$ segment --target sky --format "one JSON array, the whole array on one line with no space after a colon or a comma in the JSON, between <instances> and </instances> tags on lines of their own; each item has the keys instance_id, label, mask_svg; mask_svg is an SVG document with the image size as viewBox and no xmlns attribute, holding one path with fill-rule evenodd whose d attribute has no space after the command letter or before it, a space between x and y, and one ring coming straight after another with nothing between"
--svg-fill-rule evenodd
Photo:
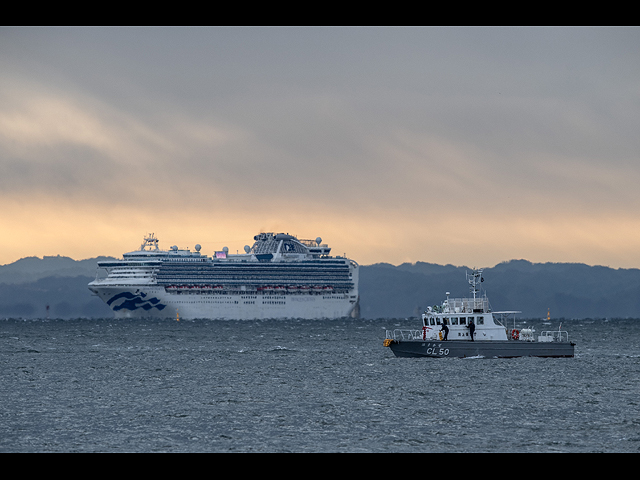
<instances>
[{"instance_id":1,"label":"sky","mask_svg":"<svg viewBox=\"0 0 640 480\"><path fill-rule=\"evenodd\" d=\"M61 255L80 260L103 255L118 256L139 248L145 234L155 232L163 249L201 247L208 256L223 247L242 252L258 232L285 232L306 239L322 238L335 255L346 255L361 264L419 262L487 267L516 258L537 262L575 262L619 268L640 268L640 28L627 27L0 27L0 265L29 256Z\"/></svg>"}]
</instances>

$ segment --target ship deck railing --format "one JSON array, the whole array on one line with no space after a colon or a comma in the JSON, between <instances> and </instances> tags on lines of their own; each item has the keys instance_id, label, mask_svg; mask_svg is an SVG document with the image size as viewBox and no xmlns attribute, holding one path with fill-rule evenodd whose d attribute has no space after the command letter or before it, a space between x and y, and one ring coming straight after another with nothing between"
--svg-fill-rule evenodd
<instances>
[{"instance_id":1,"label":"ship deck railing","mask_svg":"<svg viewBox=\"0 0 640 480\"><path fill-rule=\"evenodd\" d=\"M385 338L394 340L398 341L423 340L423 330L414 330L396 329L393 330L386 330Z\"/></svg>"},{"instance_id":2,"label":"ship deck railing","mask_svg":"<svg viewBox=\"0 0 640 480\"><path fill-rule=\"evenodd\" d=\"M489 299L485 297L480 298L448 298L448 306L451 313L464 313L485 312L490 311Z\"/></svg>"},{"instance_id":3,"label":"ship deck railing","mask_svg":"<svg viewBox=\"0 0 640 480\"><path fill-rule=\"evenodd\" d=\"M385 338L400 341L424 340L422 330L398 329L386 330ZM566 331L555 330L551 331L542 331L538 337L538 342L560 342L569 343L568 332ZM506 340L512 341L516 341L509 335Z\"/></svg>"},{"instance_id":4,"label":"ship deck railing","mask_svg":"<svg viewBox=\"0 0 640 480\"><path fill-rule=\"evenodd\" d=\"M552 331L542 331L538 337L538 342L569 342L568 331L554 330Z\"/></svg>"}]
</instances>

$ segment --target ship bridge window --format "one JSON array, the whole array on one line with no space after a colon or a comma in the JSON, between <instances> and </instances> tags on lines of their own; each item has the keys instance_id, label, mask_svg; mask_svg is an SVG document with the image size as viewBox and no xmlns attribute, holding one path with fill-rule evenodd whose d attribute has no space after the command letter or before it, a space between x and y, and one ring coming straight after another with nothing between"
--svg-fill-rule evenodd
<instances>
[{"instance_id":1,"label":"ship bridge window","mask_svg":"<svg viewBox=\"0 0 640 480\"><path fill-rule=\"evenodd\" d=\"M460 325L466 325L466 319L467 321L466 317L460 317L459 322Z\"/></svg>"},{"instance_id":2,"label":"ship bridge window","mask_svg":"<svg viewBox=\"0 0 640 480\"><path fill-rule=\"evenodd\" d=\"M448 317L443 317L443 323L444 325L448 325L450 324L449 319Z\"/></svg>"},{"instance_id":3,"label":"ship bridge window","mask_svg":"<svg viewBox=\"0 0 640 480\"><path fill-rule=\"evenodd\" d=\"M435 325L435 320L432 316L430 319L430 325Z\"/></svg>"},{"instance_id":4,"label":"ship bridge window","mask_svg":"<svg viewBox=\"0 0 640 480\"><path fill-rule=\"evenodd\" d=\"M458 325L458 317L452 317L451 320L451 325Z\"/></svg>"},{"instance_id":5,"label":"ship bridge window","mask_svg":"<svg viewBox=\"0 0 640 480\"><path fill-rule=\"evenodd\" d=\"M484 323L484 317L482 316L478 316L477 319L477 325L483 325Z\"/></svg>"}]
</instances>

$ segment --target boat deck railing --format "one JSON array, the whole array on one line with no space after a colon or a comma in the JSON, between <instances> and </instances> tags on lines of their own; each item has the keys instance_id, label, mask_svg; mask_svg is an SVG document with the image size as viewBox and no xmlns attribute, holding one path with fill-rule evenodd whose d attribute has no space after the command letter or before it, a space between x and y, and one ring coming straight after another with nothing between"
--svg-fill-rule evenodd
<instances>
[{"instance_id":1,"label":"boat deck railing","mask_svg":"<svg viewBox=\"0 0 640 480\"><path fill-rule=\"evenodd\" d=\"M552 331L542 331L538 337L538 342L569 342L568 335L567 331L554 330Z\"/></svg>"},{"instance_id":2,"label":"boat deck railing","mask_svg":"<svg viewBox=\"0 0 640 480\"><path fill-rule=\"evenodd\" d=\"M474 298L452 298L448 299L448 304L450 312L461 313L471 313L479 311L482 312L486 312L490 310L489 302L487 297L472 299Z\"/></svg>"},{"instance_id":3,"label":"boat deck railing","mask_svg":"<svg viewBox=\"0 0 640 480\"><path fill-rule=\"evenodd\" d=\"M423 339L423 334L422 330L412 330L396 329L394 330L386 330L386 338L398 341L421 340Z\"/></svg>"},{"instance_id":4,"label":"boat deck railing","mask_svg":"<svg viewBox=\"0 0 640 480\"><path fill-rule=\"evenodd\" d=\"M398 341L423 340L423 330L395 329L393 330L386 330L385 338ZM542 331L538 337L538 342L569 342L568 333L567 331L554 330L552 331ZM509 336L506 338L510 341L518 341ZM529 341L534 341L532 337Z\"/></svg>"}]
</instances>

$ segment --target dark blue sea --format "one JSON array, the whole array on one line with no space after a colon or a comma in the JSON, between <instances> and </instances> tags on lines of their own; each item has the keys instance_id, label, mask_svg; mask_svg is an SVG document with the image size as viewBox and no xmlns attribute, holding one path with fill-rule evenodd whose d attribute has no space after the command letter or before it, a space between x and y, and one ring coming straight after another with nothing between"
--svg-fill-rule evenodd
<instances>
[{"instance_id":1,"label":"dark blue sea","mask_svg":"<svg viewBox=\"0 0 640 480\"><path fill-rule=\"evenodd\" d=\"M562 327L577 344L575 359L398 359L383 344L386 329L416 327L417 320L235 321L116 320L112 319L44 320L0 320L0 452L638 452L640 448L640 320L564 320ZM538 331L558 329L558 321L546 326L541 320L526 322Z\"/></svg>"}]
</instances>

